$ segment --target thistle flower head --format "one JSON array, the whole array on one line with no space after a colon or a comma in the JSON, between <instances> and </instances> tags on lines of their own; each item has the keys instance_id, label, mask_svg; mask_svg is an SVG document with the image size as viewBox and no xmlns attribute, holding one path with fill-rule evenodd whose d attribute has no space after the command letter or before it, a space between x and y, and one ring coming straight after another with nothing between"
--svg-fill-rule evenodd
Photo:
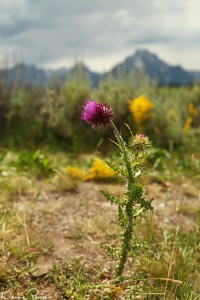
<instances>
[{"instance_id":1,"label":"thistle flower head","mask_svg":"<svg viewBox=\"0 0 200 300\"><path fill-rule=\"evenodd\" d=\"M135 147L136 149L140 150L144 150L144 149L149 147L151 144L149 139L148 136L147 136L143 134L138 134L134 137L133 138L130 144L130 145Z\"/></svg>"},{"instance_id":2,"label":"thistle flower head","mask_svg":"<svg viewBox=\"0 0 200 300\"><path fill-rule=\"evenodd\" d=\"M113 116L112 108L108 105L105 103L101 104L89 99L88 99L86 103L83 107L82 113L81 115L83 120L87 122L92 123L95 127L105 126L109 124Z\"/></svg>"}]
</instances>

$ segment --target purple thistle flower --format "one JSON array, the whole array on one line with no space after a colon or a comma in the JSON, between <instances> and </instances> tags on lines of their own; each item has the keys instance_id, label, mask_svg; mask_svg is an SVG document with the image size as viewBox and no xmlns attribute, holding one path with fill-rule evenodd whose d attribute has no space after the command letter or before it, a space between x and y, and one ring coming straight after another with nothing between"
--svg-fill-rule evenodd
<instances>
[{"instance_id":1,"label":"purple thistle flower","mask_svg":"<svg viewBox=\"0 0 200 300\"><path fill-rule=\"evenodd\" d=\"M83 110L81 116L84 121L91 123L96 127L101 126L105 126L109 124L113 116L112 109L110 106L104 103L103 104L95 102L95 101L88 99L86 103L83 107Z\"/></svg>"}]
</instances>

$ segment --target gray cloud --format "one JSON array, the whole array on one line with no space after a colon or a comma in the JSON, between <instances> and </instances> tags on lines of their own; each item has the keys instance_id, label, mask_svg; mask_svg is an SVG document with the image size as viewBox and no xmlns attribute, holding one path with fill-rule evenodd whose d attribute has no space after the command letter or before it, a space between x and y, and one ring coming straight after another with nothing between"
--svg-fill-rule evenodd
<instances>
[{"instance_id":1,"label":"gray cloud","mask_svg":"<svg viewBox=\"0 0 200 300\"><path fill-rule=\"evenodd\" d=\"M200 45L200 40L198 37L200 30L200 24L198 20L198 13L200 5L198 0L173 1L151 0L127 0L123 2L118 0L112 1L103 0L99 1L95 0L59 0L55 1L51 0L15 0L14 5L12 0L0 0L1 4L0 19L0 55L2 56L6 53L23 53L23 58L29 63L48 65L53 65L60 61L67 64L76 56L80 57L84 56L93 69L97 68L98 62L95 66L92 60L101 61L101 67L106 57L110 59L110 64L114 63L117 57L121 57L131 53L139 47L144 46L164 56L172 62L177 58L182 57L177 55L181 48L184 47L182 61L176 61L189 67L196 66L195 57L190 55L190 53L197 53Z\"/></svg>"}]
</instances>

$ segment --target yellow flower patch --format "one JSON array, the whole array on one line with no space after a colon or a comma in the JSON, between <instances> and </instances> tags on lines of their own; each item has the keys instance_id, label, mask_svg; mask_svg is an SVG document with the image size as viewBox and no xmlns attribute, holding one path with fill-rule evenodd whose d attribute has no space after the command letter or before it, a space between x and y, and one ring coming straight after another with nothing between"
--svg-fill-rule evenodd
<instances>
[{"instance_id":1,"label":"yellow flower patch","mask_svg":"<svg viewBox=\"0 0 200 300\"><path fill-rule=\"evenodd\" d=\"M194 103L189 103L188 106L188 116L185 122L185 124L183 128L183 131L186 135L188 133L191 127L191 125L193 121L197 115L198 114L197 110L193 104Z\"/></svg>"},{"instance_id":2,"label":"yellow flower patch","mask_svg":"<svg viewBox=\"0 0 200 300\"><path fill-rule=\"evenodd\" d=\"M142 124L150 118L150 111L151 111L153 107L153 103L145 96L141 96L129 101L129 108L132 115L138 127L141 127Z\"/></svg>"},{"instance_id":3,"label":"yellow flower patch","mask_svg":"<svg viewBox=\"0 0 200 300\"><path fill-rule=\"evenodd\" d=\"M83 170L79 168L71 166L67 166L66 170L68 174L77 179L82 180L80 181L85 181L93 179L106 179L113 178L116 174L106 163L103 159L97 158L95 158L93 163L91 167L88 171Z\"/></svg>"},{"instance_id":4,"label":"yellow flower patch","mask_svg":"<svg viewBox=\"0 0 200 300\"><path fill-rule=\"evenodd\" d=\"M94 161L92 166L89 171L90 177L92 179L99 179L110 178L114 177L116 173L108 166L104 160L97 158Z\"/></svg>"},{"instance_id":5,"label":"yellow flower patch","mask_svg":"<svg viewBox=\"0 0 200 300\"><path fill-rule=\"evenodd\" d=\"M189 115L192 117L195 117L197 114L197 110L193 104L194 103L189 103L188 106Z\"/></svg>"},{"instance_id":6,"label":"yellow flower patch","mask_svg":"<svg viewBox=\"0 0 200 300\"><path fill-rule=\"evenodd\" d=\"M192 121L193 121L191 117L188 117L185 123L183 130L184 133L188 133L188 132L190 129Z\"/></svg>"},{"instance_id":7,"label":"yellow flower patch","mask_svg":"<svg viewBox=\"0 0 200 300\"><path fill-rule=\"evenodd\" d=\"M82 181L83 181L87 180L88 176L87 172L79 168L75 167L68 165L70 166L67 166L66 170L68 174L74 178L76 178Z\"/></svg>"}]
</instances>

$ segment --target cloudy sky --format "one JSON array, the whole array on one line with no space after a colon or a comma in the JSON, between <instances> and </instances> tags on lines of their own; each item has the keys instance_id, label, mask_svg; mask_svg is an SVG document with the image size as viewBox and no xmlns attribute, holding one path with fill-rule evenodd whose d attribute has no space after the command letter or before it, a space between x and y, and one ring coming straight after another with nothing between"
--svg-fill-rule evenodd
<instances>
[{"instance_id":1,"label":"cloudy sky","mask_svg":"<svg viewBox=\"0 0 200 300\"><path fill-rule=\"evenodd\" d=\"M94 71L104 71L121 61L128 55L132 55L137 49L148 49L170 64L180 64L187 69L200 70L200 0L89 0L0 0L0 60L24 61L28 63L33 63L39 66L55 68L60 67L68 67L76 61L82 61Z\"/></svg>"}]
</instances>

